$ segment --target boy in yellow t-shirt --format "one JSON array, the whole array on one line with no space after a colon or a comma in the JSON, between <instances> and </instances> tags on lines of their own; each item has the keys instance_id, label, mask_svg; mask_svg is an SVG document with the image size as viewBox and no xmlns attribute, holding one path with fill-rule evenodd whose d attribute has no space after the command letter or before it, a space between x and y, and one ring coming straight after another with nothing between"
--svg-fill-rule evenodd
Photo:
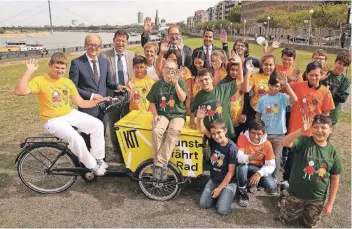
<instances>
[{"instance_id":1,"label":"boy in yellow t-shirt","mask_svg":"<svg viewBox=\"0 0 352 229\"><path fill-rule=\"evenodd\" d=\"M87 101L82 99L72 81L64 76L67 66L67 59L63 53L58 52L53 54L49 63L49 74L36 77L31 80L30 79L33 74L38 68L38 62L34 58L26 62L27 69L23 76L20 80L15 89L15 95L22 96L32 94L37 94L39 106L40 119L44 123L44 127L46 131L68 142L70 149L86 167L90 169L98 176L104 175L108 166L103 160L105 156L104 126L102 122L96 118L71 108L70 103L71 98L80 108L92 108L105 99L105 98ZM91 152L89 152L83 139L79 134L72 126L75 126L79 131L90 135L92 144L91 148Z\"/></svg>"},{"instance_id":2,"label":"boy in yellow t-shirt","mask_svg":"<svg viewBox=\"0 0 352 229\"><path fill-rule=\"evenodd\" d=\"M141 56L137 56L133 58L133 66L135 74L129 81L128 84L129 89L130 87L131 93L131 98L129 106L129 111L136 110L142 110L149 111L149 102L146 98L146 97L155 81L149 77L145 74L147 64L146 59L145 57Z\"/></svg>"}]
</instances>

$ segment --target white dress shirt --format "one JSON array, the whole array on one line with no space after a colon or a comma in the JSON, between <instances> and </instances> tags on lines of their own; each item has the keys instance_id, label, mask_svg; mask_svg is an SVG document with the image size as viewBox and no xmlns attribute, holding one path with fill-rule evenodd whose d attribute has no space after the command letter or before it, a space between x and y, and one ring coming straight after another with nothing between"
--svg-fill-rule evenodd
<instances>
[{"instance_id":1,"label":"white dress shirt","mask_svg":"<svg viewBox=\"0 0 352 229\"><path fill-rule=\"evenodd\" d=\"M127 82L129 78L129 77L127 69L126 56L125 58L126 53L124 51L121 56L121 60L123 65L123 69L124 77L125 84L127 84ZM119 85L120 84L118 76L118 57L117 53L118 54L115 49L114 47L115 60L116 72L115 79L116 77L116 81Z\"/></svg>"}]
</instances>

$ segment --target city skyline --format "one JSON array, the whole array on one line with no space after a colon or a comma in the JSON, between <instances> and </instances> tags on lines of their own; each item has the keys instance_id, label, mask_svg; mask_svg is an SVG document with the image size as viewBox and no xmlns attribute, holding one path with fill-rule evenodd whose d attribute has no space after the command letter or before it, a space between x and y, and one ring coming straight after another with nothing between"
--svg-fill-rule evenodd
<instances>
[{"instance_id":1,"label":"city skyline","mask_svg":"<svg viewBox=\"0 0 352 229\"><path fill-rule=\"evenodd\" d=\"M218 0L208 0L204 1L198 0L187 1L183 0L175 1L168 0L160 1L139 0L133 1L128 1L120 0L118 1L105 1L101 2L93 1L51 1L52 22L54 26L63 25L70 25L72 20L76 20L79 24L92 25L121 25L136 24L138 12L143 13L144 17L148 16L154 19L156 10L158 10L160 20L164 19L168 22L177 22L182 21L186 22L188 16L197 10L217 4ZM0 1L0 26L41 26L50 25L48 5L47 1ZM118 13L120 8L123 9L121 14Z\"/></svg>"}]
</instances>

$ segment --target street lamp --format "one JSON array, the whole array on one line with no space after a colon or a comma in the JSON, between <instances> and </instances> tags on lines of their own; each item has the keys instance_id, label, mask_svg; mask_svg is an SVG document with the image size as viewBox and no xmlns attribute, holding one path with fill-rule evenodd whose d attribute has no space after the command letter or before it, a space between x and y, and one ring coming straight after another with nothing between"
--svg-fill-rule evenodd
<instances>
[{"instance_id":1,"label":"street lamp","mask_svg":"<svg viewBox=\"0 0 352 229\"><path fill-rule=\"evenodd\" d=\"M308 39L308 46L310 43L310 39L311 31L311 27L312 15L314 12L313 8L312 10L311 8L309 11L310 16L309 23L309 32L308 36L309 34Z\"/></svg>"},{"instance_id":2,"label":"street lamp","mask_svg":"<svg viewBox=\"0 0 352 229\"><path fill-rule=\"evenodd\" d=\"M246 34L245 23L246 25L246 20L242 21L244 22L244 31L243 36L245 39Z\"/></svg>"},{"instance_id":3,"label":"street lamp","mask_svg":"<svg viewBox=\"0 0 352 229\"><path fill-rule=\"evenodd\" d=\"M269 30L270 26L269 28L269 22L271 18L270 16L267 16L267 31L268 29L267 34L267 39L269 39Z\"/></svg>"},{"instance_id":4,"label":"street lamp","mask_svg":"<svg viewBox=\"0 0 352 229\"><path fill-rule=\"evenodd\" d=\"M232 22L230 23L231 27L231 36L233 34L232 25L233 23Z\"/></svg>"}]
</instances>

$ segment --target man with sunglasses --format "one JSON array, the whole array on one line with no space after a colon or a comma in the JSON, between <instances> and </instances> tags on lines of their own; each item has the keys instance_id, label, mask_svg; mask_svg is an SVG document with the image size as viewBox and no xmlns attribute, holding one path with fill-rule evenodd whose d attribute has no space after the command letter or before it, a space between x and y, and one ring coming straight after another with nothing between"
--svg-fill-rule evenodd
<instances>
[{"instance_id":1,"label":"man with sunglasses","mask_svg":"<svg viewBox=\"0 0 352 229\"><path fill-rule=\"evenodd\" d=\"M168 29L168 35L164 38L168 41L170 50L176 50L180 49L182 54L182 65L188 68L190 68L190 67L192 63L192 49L186 45L183 44L183 40L181 34L181 28L177 25L173 24L175 25L171 25ZM141 35L141 42L142 48L150 39L150 35L149 37L152 28L151 26L151 22L150 18L147 17L144 22L144 30L142 34ZM159 42L159 50L158 54L159 56L161 42Z\"/></svg>"},{"instance_id":2,"label":"man with sunglasses","mask_svg":"<svg viewBox=\"0 0 352 229\"><path fill-rule=\"evenodd\" d=\"M111 77L111 73L109 63L104 57L99 55L101 47L102 41L101 37L95 34L90 34L85 37L85 42L84 42L86 53L83 55L71 61L71 65L69 73L69 77L73 82L77 88L80 95L84 100L98 100L103 98L107 96L107 88L114 90L121 86L114 82ZM92 108L78 108L79 111L86 113L94 117L99 119L103 122L104 126L104 132L105 134L107 119L101 112L97 106ZM87 148L90 149L90 139L89 135L82 133L82 136L87 144Z\"/></svg>"}]
</instances>

